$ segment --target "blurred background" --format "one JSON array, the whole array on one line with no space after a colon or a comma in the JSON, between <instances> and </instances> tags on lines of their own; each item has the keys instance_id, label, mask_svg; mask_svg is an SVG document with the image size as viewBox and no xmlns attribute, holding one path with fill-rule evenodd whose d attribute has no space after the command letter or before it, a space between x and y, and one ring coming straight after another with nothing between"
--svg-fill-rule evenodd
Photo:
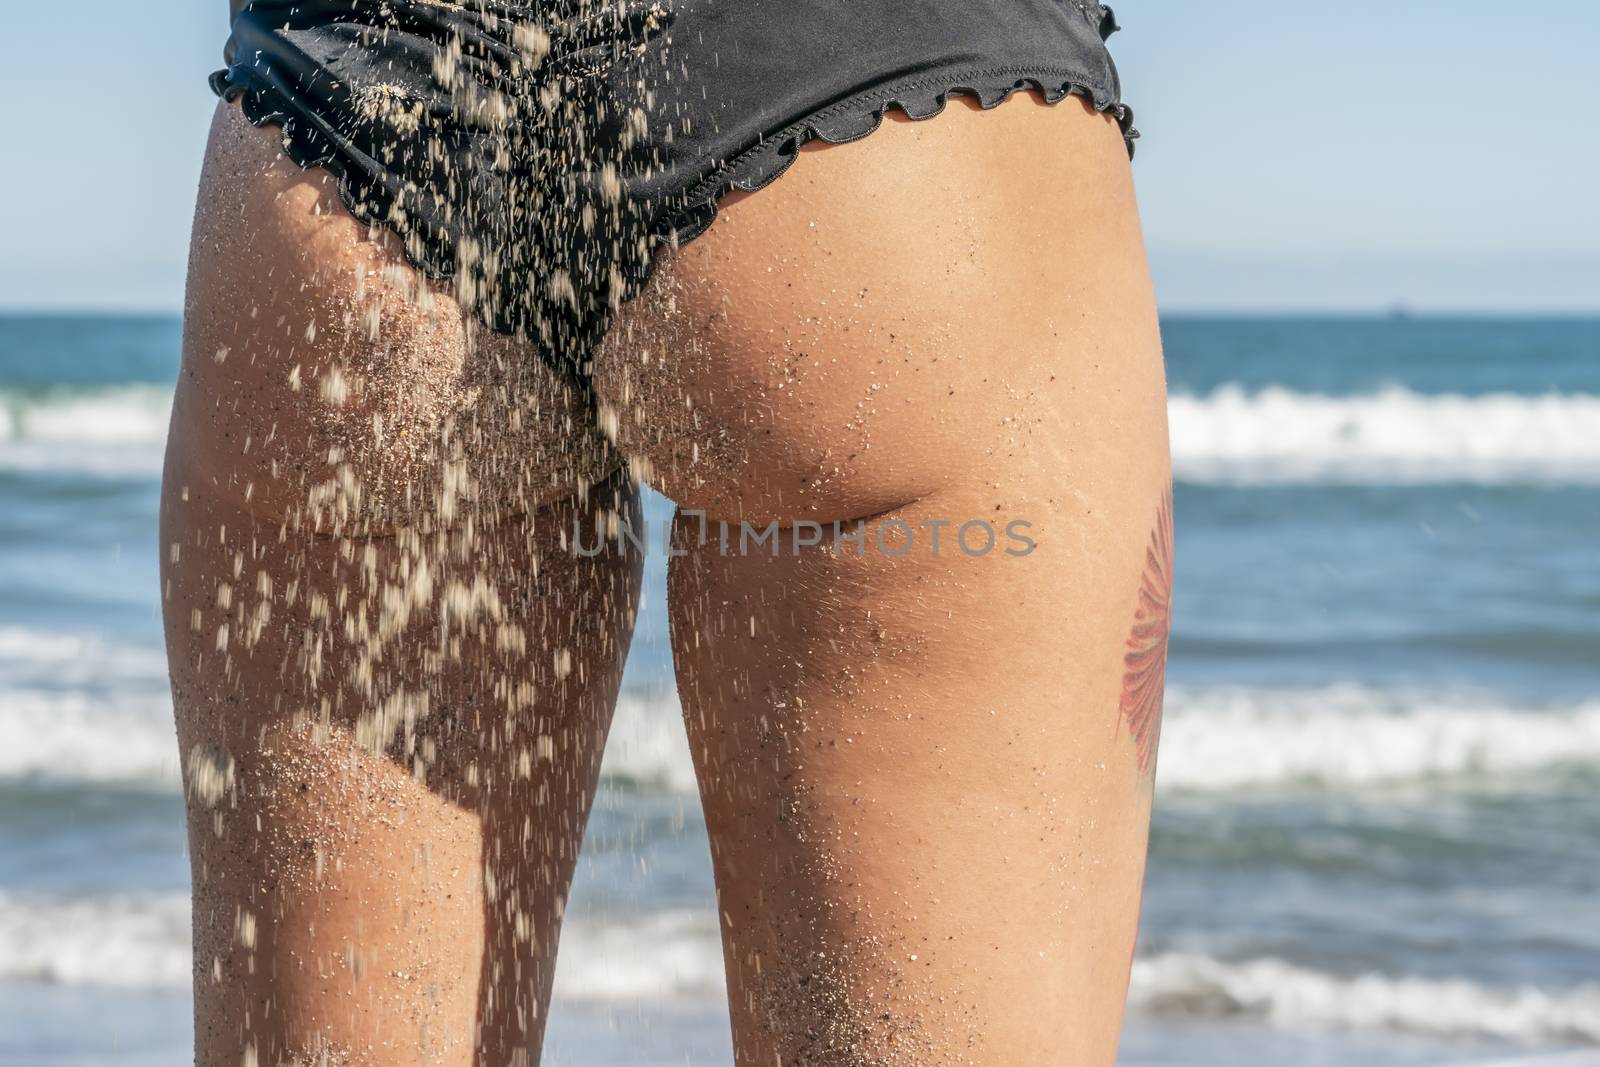
<instances>
[{"instance_id":1,"label":"blurred background","mask_svg":"<svg viewBox=\"0 0 1600 1067\"><path fill-rule=\"evenodd\" d=\"M1179 600L1146 908L1122 1061L1128 1065L1457 1064L1531 1056L1600 1063L1600 198L1600 83L1592 66L1600 4L1463 0L1353 5L1123 0L1114 47L1143 136L1135 168L1166 323L1180 532ZM155 525L160 454L175 371L188 224L226 21L223 0L11 5L0 77L5 255L0 256L0 1064L171 1064L189 1057L187 861L158 615ZM729 1063L707 850L671 686L658 558L565 940L548 1064L583 1066Z\"/></svg>"}]
</instances>

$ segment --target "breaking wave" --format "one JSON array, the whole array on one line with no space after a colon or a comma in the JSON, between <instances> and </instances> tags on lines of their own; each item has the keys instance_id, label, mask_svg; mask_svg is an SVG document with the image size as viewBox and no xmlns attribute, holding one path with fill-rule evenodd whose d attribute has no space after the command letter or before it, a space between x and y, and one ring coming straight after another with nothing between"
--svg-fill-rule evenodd
<instances>
[{"instance_id":1,"label":"breaking wave","mask_svg":"<svg viewBox=\"0 0 1600 1067\"><path fill-rule=\"evenodd\" d=\"M1330 396L1269 387L1252 392L1227 384L1203 396L1174 394L1169 405L1175 474L1186 482L1235 484L1324 482L1358 484L1451 482L1600 484L1600 396L1581 394L1512 395L1428 395L1397 387L1366 395Z\"/></svg>"}]
</instances>

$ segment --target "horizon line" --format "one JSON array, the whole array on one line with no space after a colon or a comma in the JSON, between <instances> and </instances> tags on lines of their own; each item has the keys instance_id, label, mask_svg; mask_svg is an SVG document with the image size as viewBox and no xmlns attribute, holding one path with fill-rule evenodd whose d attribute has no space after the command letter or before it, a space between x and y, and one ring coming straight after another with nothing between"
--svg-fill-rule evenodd
<instances>
[{"instance_id":1,"label":"horizon line","mask_svg":"<svg viewBox=\"0 0 1600 1067\"><path fill-rule=\"evenodd\" d=\"M1217 319L1365 319L1403 321L1411 319L1499 320L1526 319L1600 320L1600 307L1540 308L1464 308L1416 306L1401 302L1388 306L1366 305L1339 307L1286 307L1278 308L1182 305L1158 307L1160 318ZM182 319L182 310L137 306L51 306L7 305L0 302L0 318L81 318Z\"/></svg>"}]
</instances>

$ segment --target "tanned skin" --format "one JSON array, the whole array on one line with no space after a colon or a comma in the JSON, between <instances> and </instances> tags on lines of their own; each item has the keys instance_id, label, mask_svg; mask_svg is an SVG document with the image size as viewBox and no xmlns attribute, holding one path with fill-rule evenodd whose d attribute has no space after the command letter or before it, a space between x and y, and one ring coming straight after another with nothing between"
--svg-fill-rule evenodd
<instances>
[{"instance_id":1,"label":"tanned skin","mask_svg":"<svg viewBox=\"0 0 1600 1067\"><path fill-rule=\"evenodd\" d=\"M1112 1064L1138 914L1165 651L1170 483L1163 366L1126 152L1115 123L1071 99L1053 108L1021 95L989 112L956 103L931 122L894 121L859 143L807 152L776 185L739 201L706 236L671 256L656 285L627 307L599 357L596 380L625 452L677 502L719 521L906 522L921 541L899 559L875 550L724 554L716 543L697 547L698 516L684 512L669 591L677 674L712 840L739 1064ZM1038 549L1022 558L952 551L952 534L972 519L1028 521ZM943 522L946 551L930 552L928 528Z\"/></svg>"},{"instance_id":2,"label":"tanned skin","mask_svg":"<svg viewBox=\"0 0 1600 1067\"><path fill-rule=\"evenodd\" d=\"M299 171L231 106L219 108L197 220L184 358L165 488L163 530L168 636L190 805L195 900L197 1063L526 1066L537 1064L565 900L632 626L638 562L622 553L575 559L568 530L612 527L635 514L635 480L649 479L682 506L669 602L678 683L711 837L738 1066L1113 1064L1139 910L1169 621L1172 537L1163 362L1129 166L1117 123L1072 99L1053 106L1022 93L988 113L955 101L938 119L893 122L860 143L808 152L770 189L730 200L709 234L664 257L648 291L626 306L596 358L593 394L540 368L536 354L480 330L451 298L412 275L393 239L349 219L323 171ZM839 551L836 544L741 556L696 543L699 516L734 523L947 523L1027 521L1036 549L1025 556ZM390 512L348 487L382 486Z\"/></svg>"}]
</instances>

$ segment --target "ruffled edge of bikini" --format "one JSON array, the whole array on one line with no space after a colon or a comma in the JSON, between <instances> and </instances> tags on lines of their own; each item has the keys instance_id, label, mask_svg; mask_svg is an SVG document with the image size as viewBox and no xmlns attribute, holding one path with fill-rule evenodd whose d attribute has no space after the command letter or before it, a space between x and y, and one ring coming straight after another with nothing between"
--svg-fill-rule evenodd
<instances>
[{"instance_id":1,"label":"ruffled edge of bikini","mask_svg":"<svg viewBox=\"0 0 1600 1067\"><path fill-rule=\"evenodd\" d=\"M717 219L721 201L734 192L756 192L775 182L794 165L804 144L817 140L836 145L862 140L879 130L890 108L918 122L941 115L954 95L975 98L984 111L998 107L1019 92L1036 91L1052 106L1073 95L1088 100L1096 112L1113 115L1119 125L1131 159L1138 136L1131 108L1078 72L1029 68L992 68L873 86L811 113L724 163L716 172L690 188L653 229L653 247L627 274L624 300L634 298L654 274L662 248L679 247L706 233ZM392 229L393 194L380 183L359 189L336 147L319 147L313 139L325 136L313 120L308 132L291 100L274 85L233 81L235 68L213 73L210 86L223 101L239 103L246 119L257 128L273 125L282 129L281 146L286 156L303 170L318 166L335 177L340 199L352 216L363 223ZM398 234L407 261L433 282L450 282L456 275L455 264L436 262L420 254L425 247ZM483 319L499 332L519 336L524 332L499 320L491 309L482 309ZM577 363L587 363L587 353Z\"/></svg>"},{"instance_id":2,"label":"ruffled edge of bikini","mask_svg":"<svg viewBox=\"0 0 1600 1067\"><path fill-rule=\"evenodd\" d=\"M984 111L998 107L1018 92L1037 91L1052 106L1073 95L1087 100L1098 113L1111 114L1119 124L1131 160L1138 135L1132 109L1079 72L1059 69L1004 67L963 71L873 86L807 115L720 166L717 172L691 187L657 236L680 246L705 233L716 221L721 200L735 192L757 192L774 182L795 164L804 145L816 140L835 145L862 140L881 128L888 110L896 109L915 122L935 118L944 111L952 96L973 97Z\"/></svg>"},{"instance_id":3,"label":"ruffled edge of bikini","mask_svg":"<svg viewBox=\"0 0 1600 1067\"><path fill-rule=\"evenodd\" d=\"M271 84L254 84L233 80L233 70L220 70L210 75L210 85L217 96L226 103L239 103L243 115L256 129L274 125L281 130L280 147L289 160L303 170L319 167L335 177L339 198L350 215L365 225L385 227L399 239L407 262L433 282L451 281L457 273L454 264L442 264L420 254L421 249L394 228L394 220L387 217L394 209L395 195L380 183L360 182L360 188L335 146L319 147L314 139L328 136L317 127L311 113L296 108L292 100Z\"/></svg>"}]
</instances>

